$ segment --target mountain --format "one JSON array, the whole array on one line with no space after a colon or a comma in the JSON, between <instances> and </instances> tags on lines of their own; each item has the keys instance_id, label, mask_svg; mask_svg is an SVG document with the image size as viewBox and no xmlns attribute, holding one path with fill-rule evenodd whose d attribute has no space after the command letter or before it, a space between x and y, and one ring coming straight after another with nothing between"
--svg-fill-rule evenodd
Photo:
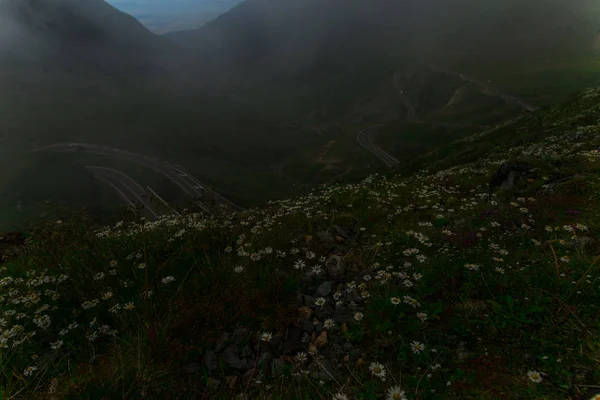
<instances>
[{"instance_id":1,"label":"mountain","mask_svg":"<svg viewBox=\"0 0 600 400\"><path fill-rule=\"evenodd\" d=\"M568 400L598 398L599 311L600 279L596 265L600 252L600 151L600 88L595 87L564 102L531 113L496 130L471 136L448 147L440 146L441 164L425 162L415 173L374 175L353 184L326 185L306 195L231 214L166 216L158 221L125 221L104 226L85 216L61 213L33 226L25 235L10 233L0 236L1 300L4 310L0 337L4 365L0 381L5 397L17 399L124 398L124 392L145 394L138 398L287 399L453 399L478 400L505 399Z\"/></svg>"},{"instance_id":2,"label":"mountain","mask_svg":"<svg viewBox=\"0 0 600 400\"><path fill-rule=\"evenodd\" d=\"M349 107L377 83L395 71L434 61L447 67L465 69L471 72L493 75L501 66L505 74L531 67L584 58L594 53L593 46L597 36L596 20L600 13L597 2L586 0L567 2L556 0L484 2L471 0L410 0L398 1L378 0L367 2L356 0L343 1L293 0L284 3L273 0L248 0L196 31L173 34L168 36L197 55L193 69L199 74L241 93L252 93L261 101L272 100L266 108L277 105L306 112L318 104L321 109L340 108L342 102L350 103ZM341 94L333 98L326 94L334 92Z\"/></svg>"},{"instance_id":3,"label":"mountain","mask_svg":"<svg viewBox=\"0 0 600 400\"><path fill-rule=\"evenodd\" d=\"M0 4L0 55L4 68L11 65L28 68L38 68L43 67L45 71L68 73L76 75L107 77L122 79L138 76L155 76L168 75L168 64L165 60L164 54L175 49L169 41L151 33L134 18L116 9L102 0L89 0L84 2L71 0L3 0Z\"/></svg>"},{"instance_id":4,"label":"mountain","mask_svg":"<svg viewBox=\"0 0 600 400\"><path fill-rule=\"evenodd\" d=\"M161 0L113 0L110 2L123 11L134 16L154 33L163 34L169 32L182 31L192 29L196 29L225 12L240 2L240 0L204 0L200 1L188 0L172 0L168 2Z\"/></svg>"}]
</instances>

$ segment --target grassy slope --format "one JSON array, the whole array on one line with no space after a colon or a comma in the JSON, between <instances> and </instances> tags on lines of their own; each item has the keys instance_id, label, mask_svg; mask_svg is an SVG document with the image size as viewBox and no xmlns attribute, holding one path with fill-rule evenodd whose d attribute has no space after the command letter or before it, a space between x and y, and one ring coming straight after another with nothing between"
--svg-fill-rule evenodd
<instances>
[{"instance_id":1,"label":"grassy slope","mask_svg":"<svg viewBox=\"0 0 600 400\"><path fill-rule=\"evenodd\" d=\"M400 385L410 399L479 399L516 398L531 399L576 399L598 386L599 331L597 241L600 230L598 187L600 157L596 154L600 91L593 88L565 104L541 110L501 130L461 141L435 154L438 163L410 176L372 177L359 184L323 187L312 195L229 216L206 218L196 215L151 224L114 227L95 233L86 220L76 219L60 224L49 222L32 231L27 245L20 253L6 258L0 284L4 349L0 352L0 384L6 398L63 398L188 398L193 391L204 398L231 398L243 392L252 398L285 399L329 398L340 391L352 398L375 399L394 385ZM306 362L284 347L298 320L297 293L311 294L325 280L336 280L324 306L309 310L321 322L332 317L334 326L303 344ZM538 169L531 182L523 182L514 198L503 192L490 203L485 200L489 177L503 160L514 158L530 161ZM228 347L235 342L249 365L239 372L229 366L223 353L216 353L216 369L207 370L212 349ZM371 362L382 362L387 374L385 382L370 372ZM541 383L535 383L526 376L529 370L543 373ZM343 274L330 268L337 255L342 260ZM260 341L262 331L274 334L269 341ZM573 240L591 242L587 247L572 245ZM310 275L318 263L324 272Z\"/></svg>"}]
</instances>

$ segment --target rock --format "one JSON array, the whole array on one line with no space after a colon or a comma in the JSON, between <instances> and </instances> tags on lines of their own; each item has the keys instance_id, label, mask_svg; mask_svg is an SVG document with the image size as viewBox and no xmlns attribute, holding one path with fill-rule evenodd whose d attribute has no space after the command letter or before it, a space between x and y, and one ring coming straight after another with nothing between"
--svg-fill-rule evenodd
<instances>
[{"instance_id":1,"label":"rock","mask_svg":"<svg viewBox=\"0 0 600 400\"><path fill-rule=\"evenodd\" d=\"M199 363L192 363L182 368L185 374L192 375L198 372L199 372L201 367Z\"/></svg>"},{"instance_id":2,"label":"rock","mask_svg":"<svg viewBox=\"0 0 600 400\"><path fill-rule=\"evenodd\" d=\"M214 391L218 389L221 383L222 382L218 380L211 377L209 377L208 380L207 384L207 388L212 391Z\"/></svg>"},{"instance_id":3,"label":"rock","mask_svg":"<svg viewBox=\"0 0 600 400\"><path fill-rule=\"evenodd\" d=\"M326 345L327 343L327 333L326 331L322 331L318 336L313 332L313 336L311 341L314 345L318 347L322 347Z\"/></svg>"},{"instance_id":4,"label":"rock","mask_svg":"<svg viewBox=\"0 0 600 400\"><path fill-rule=\"evenodd\" d=\"M232 337L235 344L239 345L243 343L248 340L249 333L248 329L240 327L239 327L235 329Z\"/></svg>"},{"instance_id":5,"label":"rock","mask_svg":"<svg viewBox=\"0 0 600 400\"><path fill-rule=\"evenodd\" d=\"M353 302L357 303L362 302L362 298L356 289L346 293L345 300L348 303Z\"/></svg>"},{"instance_id":6,"label":"rock","mask_svg":"<svg viewBox=\"0 0 600 400\"><path fill-rule=\"evenodd\" d=\"M204 355L204 363L207 369L212 372L218 368L218 365L217 358L214 352L209 350Z\"/></svg>"},{"instance_id":7,"label":"rock","mask_svg":"<svg viewBox=\"0 0 600 400\"><path fill-rule=\"evenodd\" d=\"M246 363L239 357L237 348L234 346L229 346L224 350L223 355L223 360L227 366L238 370L242 370L246 368Z\"/></svg>"},{"instance_id":8,"label":"rock","mask_svg":"<svg viewBox=\"0 0 600 400\"><path fill-rule=\"evenodd\" d=\"M279 359L273 359L271 363L271 371L273 375L274 376L278 376L282 374L285 370L286 364L283 360Z\"/></svg>"},{"instance_id":9,"label":"rock","mask_svg":"<svg viewBox=\"0 0 600 400\"><path fill-rule=\"evenodd\" d=\"M294 341L292 340L288 340L283 343L282 350L281 349L282 354L288 355L297 353L304 350L304 347L302 343L298 340Z\"/></svg>"},{"instance_id":10,"label":"rock","mask_svg":"<svg viewBox=\"0 0 600 400\"><path fill-rule=\"evenodd\" d=\"M331 229L333 233L345 239L349 237L350 235L350 233L344 230L344 229L337 225L333 225Z\"/></svg>"},{"instance_id":11,"label":"rock","mask_svg":"<svg viewBox=\"0 0 600 400\"><path fill-rule=\"evenodd\" d=\"M288 329L288 335L287 339L290 340L295 341L299 341L303 333L303 331L301 327L295 326L293 326Z\"/></svg>"},{"instance_id":12,"label":"rock","mask_svg":"<svg viewBox=\"0 0 600 400\"><path fill-rule=\"evenodd\" d=\"M330 277L332 279L336 281L340 281L344 280L347 268L346 269L346 264L342 258L338 255L334 255L328 259L325 266L326 270Z\"/></svg>"},{"instance_id":13,"label":"rock","mask_svg":"<svg viewBox=\"0 0 600 400\"><path fill-rule=\"evenodd\" d=\"M230 334L227 332L223 332L223 333L219 338L217 341L214 351L218 353L222 351L230 337Z\"/></svg>"},{"instance_id":14,"label":"rock","mask_svg":"<svg viewBox=\"0 0 600 400\"><path fill-rule=\"evenodd\" d=\"M311 332L315 329L313 323L309 320L302 320L301 323L301 328L305 331L310 333Z\"/></svg>"},{"instance_id":15,"label":"rock","mask_svg":"<svg viewBox=\"0 0 600 400\"><path fill-rule=\"evenodd\" d=\"M309 320L312 316L313 312L311 308L307 306L303 306L299 308L298 308L297 312L300 319L307 320Z\"/></svg>"},{"instance_id":16,"label":"rock","mask_svg":"<svg viewBox=\"0 0 600 400\"><path fill-rule=\"evenodd\" d=\"M319 322L315 323L314 324L314 330L319 333L323 331L323 323Z\"/></svg>"},{"instance_id":17,"label":"rock","mask_svg":"<svg viewBox=\"0 0 600 400\"><path fill-rule=\"evenodd\" d=\"M598 249L598 240L594 238L587 236L580 236L573 239L570 244L573 248L578 249L584 252L588 253L592 253Z\"/></svg>"},{"instance_id":18,"label":"rock","mask_svg":"<svg viewBox=\"0 0 600 400\"><path fill-rule=\"evenodd\" d=\"M327 247L331 247L336 244L335 243L335 237L328 232L324 231L317 233L317 238L321 243Z\"/></svg>"},{"instance_id":19,"label":"rock","mask_svg":"<svg viewBox=\"0 0 600 400\"><path fill-rule=\"evenodd\" d=\"M316 307L315 300L313 296L306 295L302 295L303 306L304 305L308 307L313 308L315 308Z\"/></svg>"},{"instance_id":20,"label":"rock","mask_svg":"<svg viewBox=\"0 0 600 400\"><path fill-rule=\"evenodd\" d=\"M499 188L501 190L510 190L514 189L518 180L523 177L530 176L532 170L532 166L525 162L516 161L508 161L502 164L495 172L491 178L489 184L489 197Z\"/></svg>"},{"instance_id":21,"label":"rock","mask_svg":"<svg viewBox=\"0 0 600 400\"><path fill-rule=\"evenodd\" d=\"M326 297L331 293L333 285L333 281L325 281L319 286L314 295L314 297Z\"/></svg>"},{"instance_id":22,"label":"rock","mask_svg":"<svg viewBox=\"0 0 600 400\"><path fill-rule=\"evenodd\" d=\"M254 356L254 354L250 346L248 345L247 345L243 347L240 353L241 357L244 358L253 358Z\"/></svg>"}]
</instances>

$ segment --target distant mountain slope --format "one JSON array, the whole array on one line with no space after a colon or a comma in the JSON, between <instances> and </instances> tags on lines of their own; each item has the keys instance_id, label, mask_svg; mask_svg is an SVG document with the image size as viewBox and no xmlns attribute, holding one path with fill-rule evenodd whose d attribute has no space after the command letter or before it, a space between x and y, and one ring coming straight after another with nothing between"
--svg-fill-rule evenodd
<instances>
[{"instance_id":1,"label":"distant mountain slope","mask_svg":"<svg viewBox=\"0 0 600 400\"><path fill-rule=\"evenodd\" d=\"M467 0L409 0L399 1L377 0L367 2L358 0L292 0L284 2L273 0L248 0L198 30L169 36L179 44L195 52L196 58L192 70L213 83L218 82L231 88L257 94L258 98L278 99L274 102L294 108L313 105L321 99L324 88L329 92L355 86L358 91L349 94L353 98L364 96L364 91L357 86L373 87L373 80L386 79L390 71L433 60L452 66L480 68L500 65L504 68L515 68L543 62L551 62L592 54L600 8L596 1L586 0L567 2L559 0L541 0L533 2L510 0L499 2ZM348 92L343 97L348 100Z\"/></svg>"},{"instance_id":2,"label":"distant mountain slope","mask_svg":"<svg viewBox=\"0 0 600 400\"><path fill-rule=\"evenodd\" d=\"M46 71L65 72L77 75L96 75L115 78L126 78L132 75L160 75L168 74L168 63L164 61L164 52L174 51L174 46L167 40L151 33L133 17L119 11L102 0L0 0L0 59L4 68L12 66L42 68Z\"/></svg>"}]
</instances>

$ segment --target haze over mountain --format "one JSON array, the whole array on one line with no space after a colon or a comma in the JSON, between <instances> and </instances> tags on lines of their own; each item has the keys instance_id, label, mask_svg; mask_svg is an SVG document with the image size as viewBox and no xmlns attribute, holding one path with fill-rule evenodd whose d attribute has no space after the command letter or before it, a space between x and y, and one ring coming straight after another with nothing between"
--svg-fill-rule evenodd
<instances>
[{"instance_id":1,"label":"haze over mountain","mask_svg":"<svg viewBox=\"0 0 600 400\"><path fill-rule=\"evenodd\" d=\"M108 0L111 4L136 18L153 32L160 34L169 32L180 31L198 28L207 22L215 18L240 2L240 0L172 0L168 1L160 0Z\"/></svg>"},{"instance_id":2,"label":"haze over mountain","mask_svg":"<svg viewBox=\"0 0 600 400\"><path fill-rule=\"evenodd\" d=\"M567 2L559 0L517 1L433 0L377 1L347 0L247 0L233 7L234 1L219 2L220 8L234 7L199 29L156 35L135 18L101 0L0 0L0 108L0 138L3 152L11 152L18 163L4 169L10 172L10 193L20 181L19 151L60 141L95 142L179 162L239 203L253 204L307 190L320 182L355 179L383 167L358 143L362 140L380 140L392 154L385 164L408 166L415 155L430 151L442 141L448 141L494 125L560 99L599 80L598 62L600 4L591 0ZM136 13L142 19L165 6L178 14L182 3L140 3L112 2Z\"/></svg>"}]
</instances>

